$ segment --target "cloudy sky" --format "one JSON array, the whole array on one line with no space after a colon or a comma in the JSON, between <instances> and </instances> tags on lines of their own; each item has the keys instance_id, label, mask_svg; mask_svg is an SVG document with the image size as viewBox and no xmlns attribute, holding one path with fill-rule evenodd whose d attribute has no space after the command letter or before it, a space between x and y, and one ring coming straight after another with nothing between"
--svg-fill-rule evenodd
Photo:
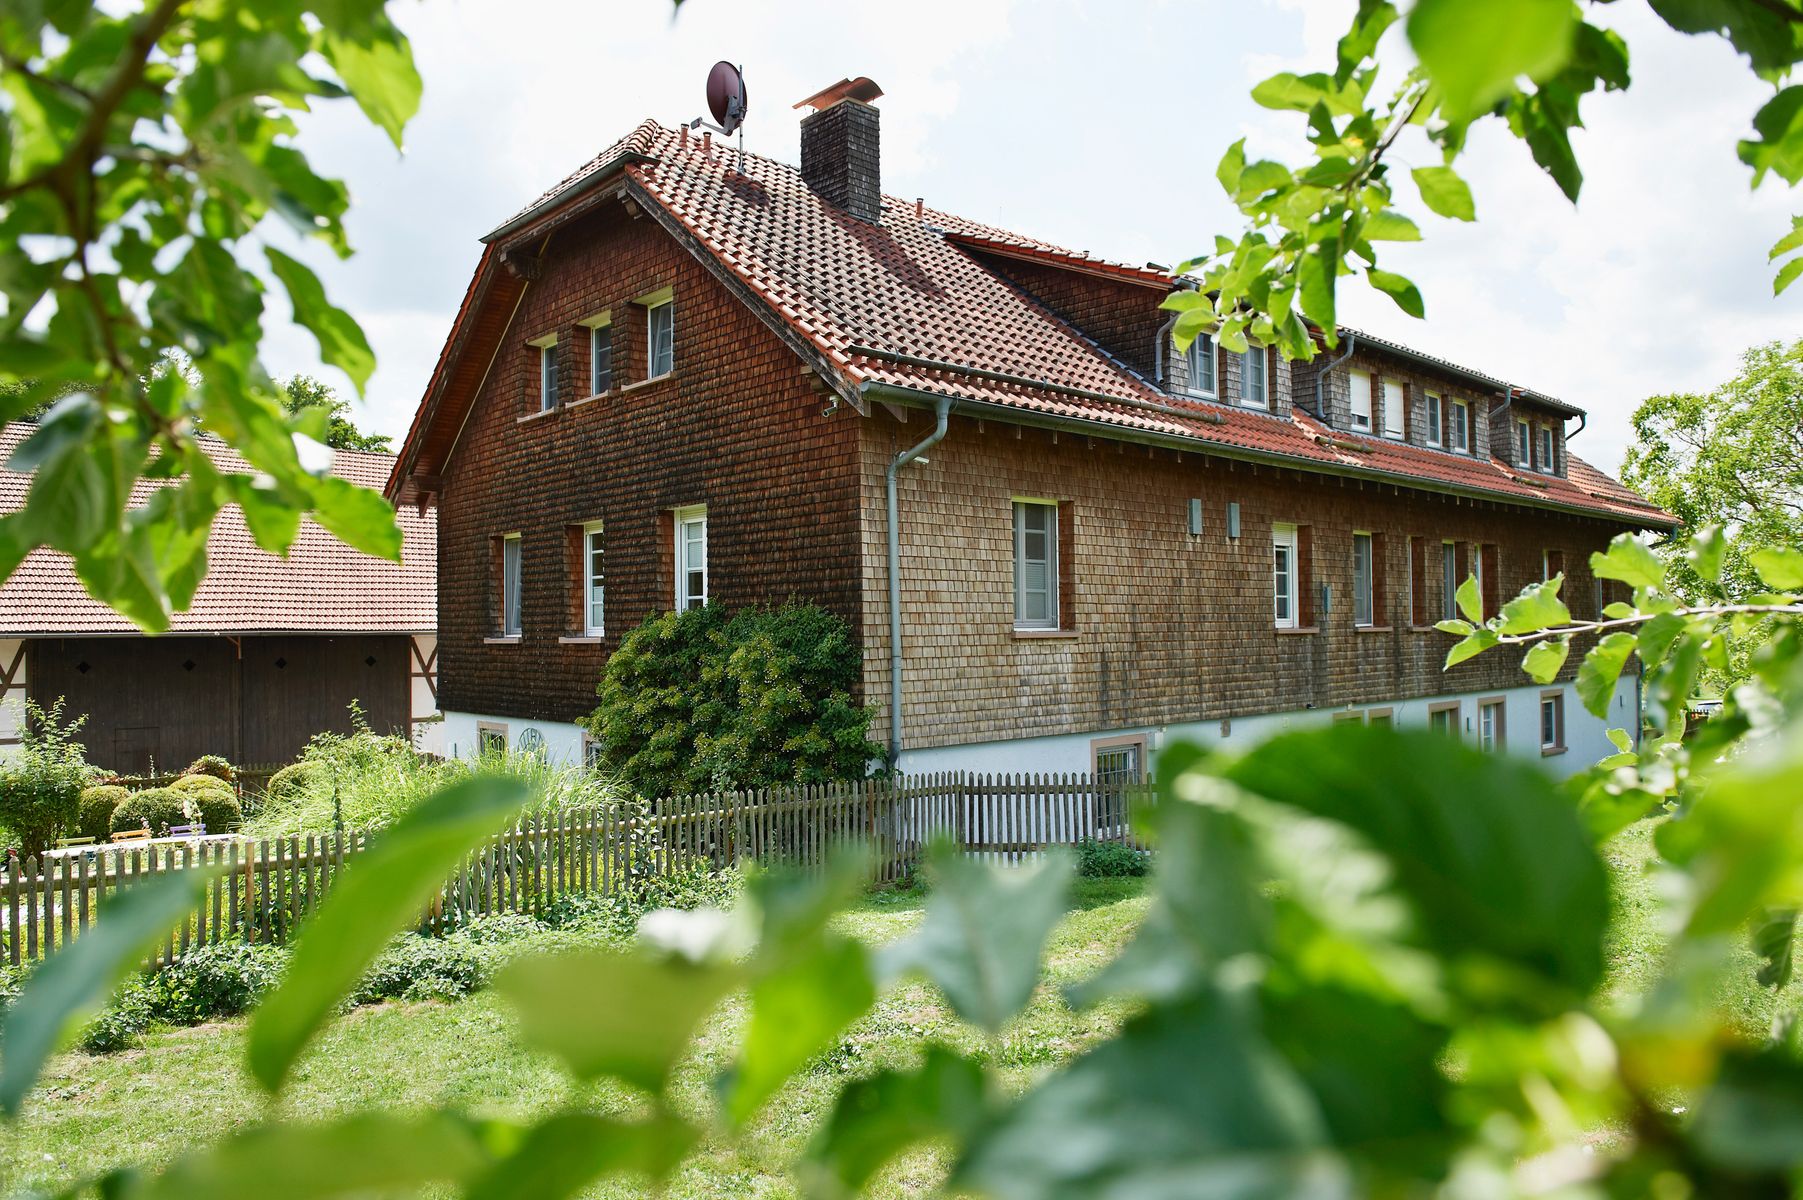
<instances>
[{"instance_id":1,"label":"cloudy sky","mask_svg":"<svg viewBox=\"0 0 1803 1200\"><path fill-rule=\"evenodd\" d=\"M478 237L646 116L673 125L701 113L705 72L720 57L743 63L751 102L747 148L794 162L798 144L796 101L842 76L869 75L882 86L884 191L1116 259L1175 263L1239 227L1212 174L1225 146L1246 135L1250 152L1302 161L1297 120L1253 106L1248 87L1278 69L1327 69L1352 0L1036 0L922 0L882 5L820 0L687 0L673 20L667 0L430 0L392 10L412 38L426 93L402 155L346 105L324 105L302 135L317 167L345 178L353 193L351 262L314 257L335 300L363 323L381 360L360 419L381 432L404 434L479 253ZM1635 3L1606 10L1631 44L1635 85L1629 94L1591 97L1576 145L1588 178L1574 209L1507 135L1478 136L1462 169L1476 192L1479 224L1465 227L1417 211L1426 241L1385 250L1386 266L1414 277L1427 297L1428 320L1414 321L1362 285L1348 285L1341 313L1346 322L1588 407L1593 417L1574 451L1612 470L1620 461L1634 404L1650 393L1707 388L1730 374L1745 346L1803 333L1803 288L1774 301L1764 252L1803 201L1774 182L1754 193L1733 149L1766 92L1722 43L1672 34ZM268 360L276 371L320 371L312 341L273 315ZM1431 161L1426 146L1402 144L1399 166Z\"/></svg>"}]
</instances>

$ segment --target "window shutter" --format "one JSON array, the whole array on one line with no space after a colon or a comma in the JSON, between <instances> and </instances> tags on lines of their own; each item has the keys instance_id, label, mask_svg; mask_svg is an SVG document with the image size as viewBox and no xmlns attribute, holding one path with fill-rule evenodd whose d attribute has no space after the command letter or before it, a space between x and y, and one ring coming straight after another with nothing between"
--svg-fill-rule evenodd
<instances>
[{"instance_id":1,"label":"window shutter","mask_svg":"<svg viewBox=\"0 0 1803 1200\"><path fill-rule=\"evenodd\" d=\"M1315 602L1313 573L1312 526L1300 525L1297 529L1297 561L1296 565L1298 606L1298 625L1307 627L1315 625Z\"/></svg>"},{"instance_id":2,"label":"window shutter","mask_svg":"<svg viewBox=\"0 0 1803 1200\"><path fill-rule=\"evenodd\" d=\"M565 525L566 589L566 633L571 636L581 636L585 629L585 615L586 579L584 565L584 530L580 524Z\"/></svg>"}]
</instances>

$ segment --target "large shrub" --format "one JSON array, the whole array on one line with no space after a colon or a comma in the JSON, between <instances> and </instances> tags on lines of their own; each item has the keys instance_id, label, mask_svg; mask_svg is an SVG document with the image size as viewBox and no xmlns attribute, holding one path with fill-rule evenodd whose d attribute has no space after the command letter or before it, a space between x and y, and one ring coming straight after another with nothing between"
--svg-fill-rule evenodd
<instances>
[{"instance_id":1,"label":"large shrub","mask_svg":"<svg viewBox=\"0 0 1803 1200\"><path fill-rule=\"evenodd\" d=\"M881 750L867 738L871 712L851 700L861 672L860 655L847 623L817 606L745 609L729 618L718 606L652 616L628 635L609 661L598 686L599 706L582 724L601 742L603 766L640 794L652 796L863 778Z\"/></svg>"},{"instance_id":2,"label":"large shrub","mask_svg":"<svg viewBox=\"0 0 1803 1200\"><path fill-rule=\"evenodd\" d=\"M247 1010L279 980L289 958L289 951L273 945L230 941L196 948L182 955L150 979L151 1011L154 1018L176 1024L191 1024L236 1015Z\"/></svg>"},{"instance_id":3,"label":"large shrub","mask_svg":"<svg viewBox=\"0 0 1803 1200\"><path fill-rule=\"evenodd\" d=\"M386 999L451 999L477 990L487 982L490 967L474 944L459 938L437 939L416 934L402 934L380 955L351 995L353 1004L370 1004Z\"/></svg>"},{"instance_id":4,"label":"large shrub","mask_svg":"<svg viewBox=\"0 0 1803 1200\"><path fill-rule=\"evenodd\" d=\"M1078 842L1076 848L1079 875L1086 878L1128 878L1145 876L1149 869L1149 856L1144 852L1117 842L1103 841L1086 837Z\"/></svg>"},{"instance_id":5,"label":"large shrub","mask_svg":"<svg viewBox=\"0 0 1803 1200\"><path fill-rule=\"evenodd\" d=\"M217 755L203 755L190 764L183 776L205 775L213 777L227 784L235 784L237 780L237 771L227 759Z\"/></svg>"},{"instance_id":6,"label":"large shrub","mask_svg":"<svg viewBox=\"0 0 1803 1200\"><path fill-rule=\"evenodd\" d=\"M242 821L242 812L233 788L215 776L206 774L184 776L169 785L171 790L181 793L187 800L190 813L202 822L209 833L222 833L236 827Z\"/></svg>"},{"instance_id":7,"label":"large shrub","mask_svg":"<svg viewBox=\"0 0 1803 1200\"><path fill-rule=\"evenodd\" d=\"M107 839L111 830L111 818L118 806L131 795L130 790L118 784L102 784L85 788L80 794L78 810L77 831L79 835L92 838L99 842Z\"/></svg>"},{"instance_id":8,"label":"large shrub","mask_svg":"<svg viewBox=\"0 0 1803 1200\"><path fill-rule=\"evenodd\" d=\"M153 835L163 835L170 827L189 823L184 794L172 788L153 788L133 793L114 809L109 825L111 833L143 828L146 822Z\"/></svg>"},{"instance_id":9,"label":"large shrub","mask_svg":"<svg viewBox=\"0 0 1803 1200\"><path fill-rule=\"evenodd\" d=\"M58 838L66 835L78 824L81 793L89 773L80 744L73 739L86 720L85 716L64 722L62 699L45 709L28 700L20 745L4 762L0 762L0 820L17 838L22 851L31 855L49 847Z\"/></svg>"}]
</instances>

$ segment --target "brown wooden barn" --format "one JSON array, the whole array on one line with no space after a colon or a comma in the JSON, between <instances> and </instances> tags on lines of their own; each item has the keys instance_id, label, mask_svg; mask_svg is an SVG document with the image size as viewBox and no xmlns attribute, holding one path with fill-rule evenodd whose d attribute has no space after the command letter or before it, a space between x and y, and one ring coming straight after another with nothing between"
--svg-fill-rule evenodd
<instances>
[{"instance_id":1,"label":"brown wooden barn","mask_svg":"<svg viewBox=\"0 0 1803 1200\"><path fill-rule=\"evenodd\" d=\"M85 593L65 556L40 548L0 588L0 747L16 744L26 696L44 707L62 698L67 715L86 714L88 721L80 736L91 762L126 774L180 768L201 754L220 754L241 765L290 761L317 731L349 731L354 700L377 731L407 733L423 749L436 750L435 515L409 508L399 514L404 535L403 562L395 564L354 551L308 521L284 560L257 548L235 506L222 512L208 540L209 573L188 611L175 615L170 633L150 638ZM380 488L391 470L392 455L337 450L331 470L354 484ZM0 469L0 513L21 507L30 476ZM0 462L5 462L33 427L17 423L0 430ZM212 452L221 471L245 471L243 461L221 443ZM139 483L141 502L152 484Z\"/></svg>"}]
</instances>

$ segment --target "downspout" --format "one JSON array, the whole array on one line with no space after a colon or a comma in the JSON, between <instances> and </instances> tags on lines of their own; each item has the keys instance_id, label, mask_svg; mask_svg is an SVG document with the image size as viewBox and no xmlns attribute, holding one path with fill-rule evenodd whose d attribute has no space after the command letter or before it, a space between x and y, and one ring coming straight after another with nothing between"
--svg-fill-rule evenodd
<instances>
[{"instance_id":1,"label":"downspout","mask_svg":"<svg viewBox=\"0 0 1803 1200\"><path fill-rule=\"evenodd\" d=\"M1315 418L1325 424L1330 424L1325 415L1323 389L1323 382L1328 372L1344 363L1352 354L1356 346L1356 332L1348 330L1347 335L1347 343L1345 351L1338 357L1323 365L1316 374L1315 385Z\"/></svg>"},{"instance_id":2,"label":"downspout","mask_svg":"<svg viewBox=\"0 0 1803 1200\"><path fill-rule=\"evenodd\" d=\"M951 398L941 397L935 400L936 425L933 432L919 443L897 455L886 468L888 598L890 625L890 770L898 769L902 745L902 669L903 665L899 541L899 511L897 477L900 468L915 460L943 439L947 432Z\"/></svg>"}]
</instances>

